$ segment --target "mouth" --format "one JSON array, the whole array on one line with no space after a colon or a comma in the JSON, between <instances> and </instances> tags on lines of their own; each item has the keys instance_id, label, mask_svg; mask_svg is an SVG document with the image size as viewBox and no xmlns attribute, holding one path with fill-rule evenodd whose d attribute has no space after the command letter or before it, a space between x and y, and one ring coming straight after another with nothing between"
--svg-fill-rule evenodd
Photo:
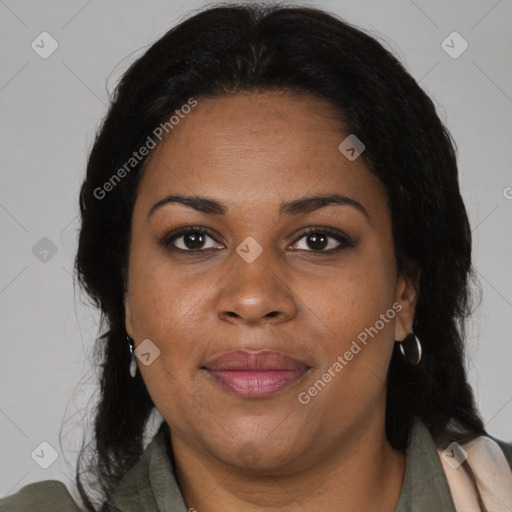
<instances>
[{"instance_id":1,"label":"mouth","mask_svg":"<svg viewBox=\"0 0 512 512\"><path fill-rule=\"evenodd\" d=\"M258 398L271 395L291 385L301 379L312 368L305 363L280 352L265 350L256 351L244 350L235 350L221 355L209 360L201 369L205 370L212 378L212 382L218 385L224 390L246 398Z\"/></svg>"}]
</instances>

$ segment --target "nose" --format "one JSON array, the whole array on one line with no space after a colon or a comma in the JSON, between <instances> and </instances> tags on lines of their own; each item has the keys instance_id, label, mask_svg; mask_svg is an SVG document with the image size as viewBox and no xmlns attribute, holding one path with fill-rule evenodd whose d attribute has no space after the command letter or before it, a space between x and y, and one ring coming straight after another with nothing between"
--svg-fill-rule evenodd
<instances>
[{"instance_id":1,"label":"nose","mask_svg":"<svg viewBox=\"0 0 512 512\"><path fill-rule=\"evenodd\" d=\"M237 254L233 255L234 262L231 269L219 284L216 307L219 318L225 321L250 324L267 323L276 324L287 321L296 316L298 309L296 298L286 273L278 263L272 260L271 251L264 251L255 260L249 263Z\"/></svg>"}]
</instances>

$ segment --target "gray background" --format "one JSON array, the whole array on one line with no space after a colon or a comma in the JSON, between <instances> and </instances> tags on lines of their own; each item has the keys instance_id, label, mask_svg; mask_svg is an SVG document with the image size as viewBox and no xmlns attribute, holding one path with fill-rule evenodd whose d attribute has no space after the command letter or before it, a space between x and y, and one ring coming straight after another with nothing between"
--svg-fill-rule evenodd
<instances>
[{"instance_id":1,"label":"gray background","mask_svg":"<svg viewBox=\"0 0 512 512\"><path fill-rule=\"evenodd\" d=\"M49 479L63 480L74 495L71 480L83 427L82 416L96 401L95 373L89 362L99 316L73 287L72 270L78 230L78 191L97 127L105 114L109 96L122 72L153 42L190 12L209 2L147 0L143 2L0 0L0 141L0 232L2 237L0 287L2 357L0 415L0 496L11 494L31 482ZM368 31L394 52L433 100L458 145L462 189L473 227L475 264L483 289L483 301L468 326L468 372L489 433L512 442L512 384L510 375L512 312L512 229L512 133L512 0L477 1L341 0L301 4L321 7ZM455 60L447 54L440 44L455 30L470 44L467 50ZM60 46L48 59L42 59L30 45L44 31L49 32ZM30 455L45 440L60 454L48 469L42 469ZM50 239L57 252L37 257L31 248L43 237Z\"/></svg>"}]
</instances>

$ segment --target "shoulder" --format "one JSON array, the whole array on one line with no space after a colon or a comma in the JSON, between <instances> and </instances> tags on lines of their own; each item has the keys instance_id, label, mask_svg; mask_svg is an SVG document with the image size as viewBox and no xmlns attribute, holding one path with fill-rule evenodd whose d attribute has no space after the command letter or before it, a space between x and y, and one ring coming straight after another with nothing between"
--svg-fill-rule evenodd
<instances>
[{"instance_id":1,"label":"shoulder","mask_svg":"<svg viewBox=\"0 0 512 512\"><path fill-rule=\"evenodd\" d=\"M47 480L28 484L15 493L0 500L0 512L47 512L50 510L53 512L83 512L74 500L66 487L62 482L55 480Z\"/></svg>"}]
</instances>

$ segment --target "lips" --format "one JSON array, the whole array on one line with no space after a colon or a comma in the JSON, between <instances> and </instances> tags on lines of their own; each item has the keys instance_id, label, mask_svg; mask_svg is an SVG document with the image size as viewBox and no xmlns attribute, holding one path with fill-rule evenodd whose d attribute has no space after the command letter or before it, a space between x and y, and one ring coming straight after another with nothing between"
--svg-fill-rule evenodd
<instances>
[{"instance_id":1,"label":"lips","mask_svg":"<svg viewBox=\"0 0 512 512\"><path fill-rule=\"evenodd\" d=\"M299 360L280 352L269 350L254 351L244 349L234 350L235 351L226 352L212 358L206 362L204 366L210 370L264 371L275 370L295 370L308 368L308 365Z\"/></svg>"},{"instance_id":2,"label":"lips","mask_svg":"<svg viewBox=\"0 0 512 512\"><path fill-rule=\"evenodd\" d=\"M223 353L208 360L203 367L213 379L215 383L225 390L231 391L238 395L249 398L263 397L275 393L299 380L311 368L306 363L280 352L268 350L253 351L244 349Z\"/></svg>"}]
</instances>

